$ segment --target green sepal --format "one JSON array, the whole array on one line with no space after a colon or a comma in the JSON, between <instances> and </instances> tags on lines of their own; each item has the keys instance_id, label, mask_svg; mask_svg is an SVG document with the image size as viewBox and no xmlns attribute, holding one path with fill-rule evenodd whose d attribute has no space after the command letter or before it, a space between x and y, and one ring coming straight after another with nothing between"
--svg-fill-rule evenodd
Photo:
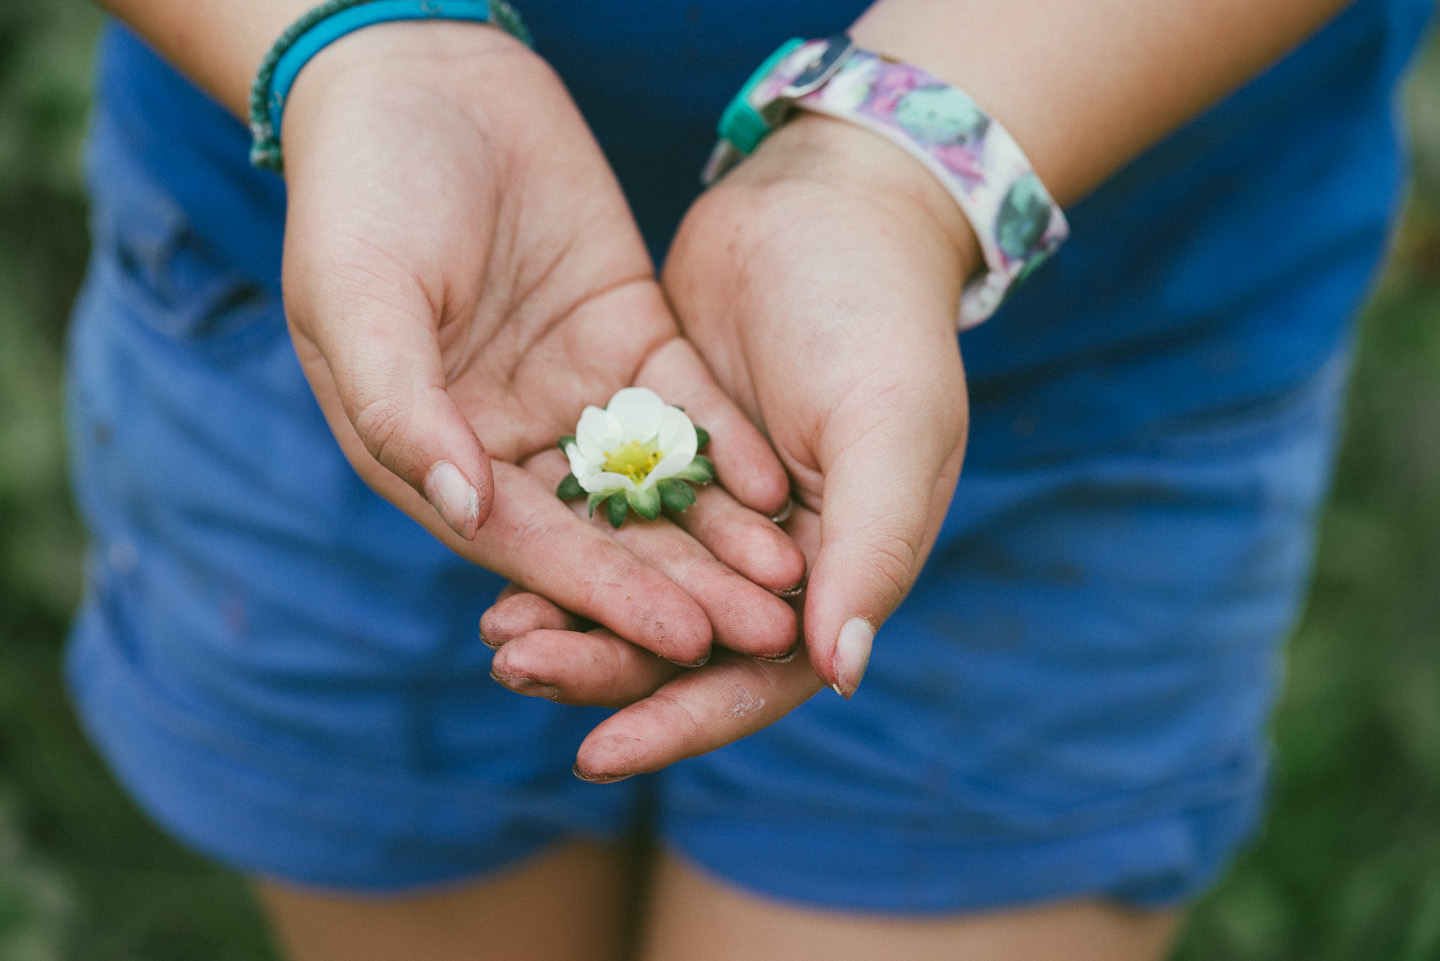
<instances>
[{"instance_id":1,"label":"green sepal","mask_svg":"<svg viewBox=\"0 0 1440 961\"><path fill-rule=\"evenodd\" d=\"M605 491L593 492L589 494L587 505L589 517L593 517L597 508L602 503L614 493L614 491Z\"/></svg>"},{"instance_id":2,"label":"green sepal","mask_svg":"<svg viewBox=\"0 0 1440 961\"><path fill-rule=\"evenodd\" d=\"M697 438L697 450L702 449L707 446L710 441L710 434L703 428L697 426L695 427Z\"/></svg>"},{"instance_id":3,"label":"green sepal","mask_svg":"<svg viewBox=\"0 0 1440 961\"><path fill-rule=\"evenodd\" d=\"M575 435L567 435L560 438L557 442L557 446L563 454L570 444L576 443L577 439Z\"/></svg>"},{"instance_id":4,"label":"green sepal","mask_svg":"<svg viewBox=\"0 0 1440 961\"><path fill-rule=\"evenodd\" d=\"M696 502L696 495L694 490L688 482L671 477L658 482L656 486L658 490L662 506L667 511L678 513L683 511Z\"/></svg>"},{"instance_id":5,"label":"green sepal","mask_svg":"<svg viewBox=\"0 0 1440 961\"><path fill-rule=\"evenodd\" d=\"M672 476L678 479L692 481L698 483L709 483L715 479L715 472L713 463L709 458L698 454L689 465Z\"/></svg>"},{"instance_id":6,"label":"green sepal","mask_svg":"<svg viewBox=\"0 0 1440 961\"><path fill-rule=\"evenodd\" d=\"M567 475L560 483L557 489L557 496L564 500L568 500L584 495L586 492L576 477L572 473Z\"/></svg>"},{"instance_id":7,"label":"green sepal","mask_svg":"<svg viewBox=\"0 0 1440 961\"><path fill-rule=\"evenodd\" d=\"M612 527L617 529L621 527L625 521L629 507L626 493L620 492L612 495L605 501L606 515Z\"/></svg>"},{"instance_id":8,"label":"green sepal","mask_svg":"<svg viewBox=\"0 0 1440 961\"><path fill-rule=\"evenodd\" d=\"M627 492L626 498L630 507L642 517L648 520L655 520L659 515L662 500L660 492L653 486L647 489Z\"/></svg>"}]
</instances>

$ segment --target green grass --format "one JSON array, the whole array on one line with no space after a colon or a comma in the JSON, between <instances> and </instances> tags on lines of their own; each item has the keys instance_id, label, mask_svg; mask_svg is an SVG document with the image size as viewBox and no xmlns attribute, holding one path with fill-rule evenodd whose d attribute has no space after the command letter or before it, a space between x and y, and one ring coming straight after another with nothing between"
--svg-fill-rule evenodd
<instances>
[{"instance_id":1,"label":"green grass","mask_svg":"<svg viewBox=\"0 0 1440 961\"><path fill-rule=\"evenodd\" d=\"M82 270L86 250L85 209L76 162L87 104L88 62L97 13L77 0L0 6L0 961L263 961L271 956L257 915L240 880L183 850L153 827L126 799L78 731L61 684L59 658L67 620L79 594L83 538L66 490L60 405L60 356L66 315Z\"/></svg>"},{"instance_id":2,"label":"green grass","mask_svg":"<svg viewBox=\"0 0 1440 961\"><path fill-rule=\"evenodd\" d=\"M1419 961L1440 958L1440 591L1440 342L1440 222L1415 205L1403 242L1364 324L1345 442L1325 520L1309 608L1289 650L1287 688L1274 725L1278 759L1268 828L1223 884L1195 912L1177 959L1270 959Z\"/></svg>"},{"instance_id":3,"label":"green grass","mask_svg":"<svg viewBox=\"0 0 1440 961\"><path fill-rule=\"evenodd\" d=\"M1275 725L1277 757L1273 807L1264 834L1217 889L1195 909L1175 961L1419 961L1440 958L1440 246L1440 59L1432 55L1414 92L1420 189L1390 267L1364 322L1346 439L1323 532L1311 605L1290 647L1287 689ZM81 534L64 486L58 379L64 317L85 257L84 205L74 160L83 125L87 63L96 14L77 0L38 0L0 7L0 961L263 961L271 957L254 907L240 881L178 847L146 821L117 788L76 728L59 678L64 626L78 594Z\"/></svg>"}]
</instances>

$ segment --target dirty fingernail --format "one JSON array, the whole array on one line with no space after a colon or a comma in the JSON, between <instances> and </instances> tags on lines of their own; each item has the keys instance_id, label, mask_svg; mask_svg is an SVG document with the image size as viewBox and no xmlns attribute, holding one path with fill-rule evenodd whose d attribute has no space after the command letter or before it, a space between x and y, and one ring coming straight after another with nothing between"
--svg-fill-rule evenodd
<instances>
[{"instance_id":1,"label":"dirty fingernail","mask_svg":"<svg viewBox=\"0 0 1440 961\"><path fill-rule=\"evenodd\" d=\"M524 695L541 697L546 699L553 700L559 696L559 690L555 687L524 676L506 676L498 674L492 668L491 675L492 679L513 692Z\"/></svg>"},{"instance_id":2,"label":"dirty fingernail","mask_svg":"<svg viewBox=\"0 0 1440 961\"><path fill-rule=\"evenodd\" d=\"M577 762L572 768L572 772L577 778L590 783L600 784L613 783L630 777L632 775L618 775L588 774L582 771Z\"/></svg>"},{"instance_id":3,"label":"dirty fingernail","mask_svg":"<svg viewBox=\"0 0 1440 961\"><path fill-rule=\"evenodd\" d=\"M433 465L426 478L424 485L425 496L448 526L458 535L467 540L473 540L479 528L479 493L455 465L447 461L441 461Z\"/></svg>"},{"instance_id":4,"label":"dirty fingernail","mask_svg":"<svg viewBox=\"0 0 1440 961\"><path fill-rule=\"evenodd\" d=\"M788 520L793 510L794 502L792 498L788 498L780 510L770 517L771 521L777 524L781 524Z\"/></svg>"},{"instance_id":5,"label":"dirty fingernail","mask_svg":"<svg viewBox=\"0 0 1440 961\"><path fill-rule=\"evenodd\" d=\"M832 664L836 678L835 690L848 700L858 687L868 664L876 629L864 617L852 617L843 624L838 635L835 653Z\"/></svg>"},{"instance_id":6,"label":"dirty fingernail","mask_svg":"<svg viewBox=\"0 0 1440 961\"><path fill-rule=\"evenodd\" d=\"M788 663L795 658L800 648L798 644L787 651L777 655L755 655L757 659L772 663L781 664Z\"/></svg>"}]
</instances>

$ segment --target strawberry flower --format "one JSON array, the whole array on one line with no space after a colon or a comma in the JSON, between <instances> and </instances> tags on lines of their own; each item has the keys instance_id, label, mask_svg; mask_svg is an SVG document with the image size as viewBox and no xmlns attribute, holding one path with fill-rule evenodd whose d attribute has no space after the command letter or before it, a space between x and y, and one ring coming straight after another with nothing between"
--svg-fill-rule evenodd
<instances>
[{"instance_id":1,"label":"strawberry flower","mask_svg":"<svg viewBox=\"0 0 1440 961\"><path fill-rule=\"evenodd\" d=\"M637 387L618 390L604 409L589 405L582 413L575 434L558 442L570 463L571 473L562 481L556 494L565 499L586 495L591 516L602 503L612 526L620 527L631 509L646 519L656 519L661 509L682 512L696 500L690 483L708 483L714 479L713 463L696 452L708 442L708 434L693 424L682 408L668 405L652 390Z\"/></svg>"}]
</instances>

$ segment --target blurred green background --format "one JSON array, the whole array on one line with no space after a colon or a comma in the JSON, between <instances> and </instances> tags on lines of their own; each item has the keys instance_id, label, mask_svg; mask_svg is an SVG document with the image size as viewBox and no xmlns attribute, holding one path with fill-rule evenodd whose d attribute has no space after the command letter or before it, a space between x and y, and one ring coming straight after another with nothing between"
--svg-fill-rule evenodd
<instances>
[{"instance_id":1,"label":"blurred green background","mask_svg":"<svg viewBox=\"0 0 1440 961\"><path fill-rule=\"evenodd\" d=\"M1440 959L1440 45L1432 45L1411 86L1408 104L1415 135L1416 187L1405 225L1365 322L1345 445L1324 526L1312 603L1290 647L1287 692L1274 727L1278 754L1273 808L1264 835L1192 917L1176 953L1177 961L1331 961ZM59 678L59 653L67 619L79 592L82 536L65 489L59 386L65 316L86 256L85 211L76 158L84 124L90 48L99 15L81 0L33 0L0 7L0 961L266 961L273 958L244 886L161 836L120 793L76 730Z\"/></svg>"}]
</instances>

